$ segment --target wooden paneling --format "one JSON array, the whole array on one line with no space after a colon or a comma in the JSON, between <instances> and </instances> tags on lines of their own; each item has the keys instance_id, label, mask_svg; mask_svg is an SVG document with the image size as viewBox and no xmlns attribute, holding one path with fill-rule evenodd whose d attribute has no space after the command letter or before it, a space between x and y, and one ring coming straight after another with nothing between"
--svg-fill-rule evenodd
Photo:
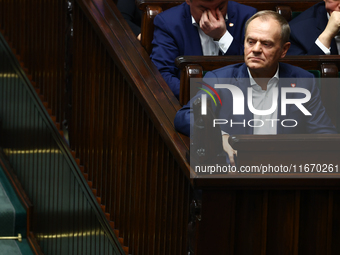
<instances>
[{"instance_id":1,"label":"wooden paneling","mask_svg":"<svg viewBox=\"0 0 340 255\"><path fill-rule=\"evenodd\" d=\"M29 67L28 74L32 76L36 87L39 91L43 100L47 102L47 106L56 118L57 122L62 122L64 119L65 98L64 78L65 39L66 17L66 5L64 1L41 1L35 0L29 1L17 0L15 1L1 1L0 5L1 23L1 29L22 62L25 63L25 67Z\"/></svg>"}]
</instances>

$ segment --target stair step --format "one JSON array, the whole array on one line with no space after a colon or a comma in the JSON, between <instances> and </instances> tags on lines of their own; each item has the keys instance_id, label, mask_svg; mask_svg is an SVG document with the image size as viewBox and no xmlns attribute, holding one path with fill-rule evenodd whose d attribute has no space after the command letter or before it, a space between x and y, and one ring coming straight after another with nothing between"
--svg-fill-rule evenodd
<instances>
[{"instance_id":1,"label":"stair step","mask_svg":"<svg viewBox=\"0 0 340 255\"><path fill-rule=\"evenodd\" d=\"M27 239L25 237L21 242L13 240L0 240L0 250L1 250L0 254L19 255L34 255L34 254L31 248Z\"/></svg>"},{"instance_id":2,"label":"stair step","mask_svg":"<svg viewBox=\"0 0 340 255\"><path fill-rule=\"evenodd\" d=\"M0 198L1 203L0 212L0 219L1 225L0 232L0 236L12 236L16 235L20 232L25 238L26 236L27 215L24 207L23 207L14 190L7 178L2 168L0 167ZM15 228L7 229L6 225L14 226L12 225L15 224Z\"/></svg>"}]
</instances>

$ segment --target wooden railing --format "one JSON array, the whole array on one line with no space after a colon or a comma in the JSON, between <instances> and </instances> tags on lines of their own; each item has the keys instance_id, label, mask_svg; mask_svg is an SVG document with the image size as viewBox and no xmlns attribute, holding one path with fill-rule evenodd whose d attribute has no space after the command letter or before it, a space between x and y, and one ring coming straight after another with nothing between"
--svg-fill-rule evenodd
<instances>
[{"instance_id":1,"label":"wooden railing","mask_svg":"<svg viewBox=\"0 0 340 255\"><path fill-rule=\"evenodd\" d=\"M83 174L126 252L130 254L185 254L187 250L187 232L190 193L189 166L185 159L185 154L188 149L188 139L174 131L173 120L180 105L149 59L148 55L131 32L112 1L98 0L86 0L72 1L72 8L68 9L64 0L46 1L36 6L34 1L21 1L1 2L1 28L7 40L25 68L35 88L58 127L68 115L70 146ZM64 90L72 88L71 100L67 99ZM67 11L71 12L72 16L68 15Z\"/></svg>"},{"instance_id":2,"label":"wooden railing","mask_svg":"<svg viewBox=\"0 0 340 255\"><path fill-rule=\"evenodd\" d=\"M66 1L54 1L47 3L34 3L34 1L18 1L0 1L0 14L1 12L0 23L2 32L11 44L12 48L16 50L16 54L20 56L20 60L25 63L25 67L29 67L29 73L44 101L48 102L48 107L59 123L63 120L65 104L64 93L64 82L65 78L64 71L65 41L66 19Z\"/></svg>"},{"instance_id":3,"label":"wooden railing","mask_svg":"<svg viewBox=\"0 0 340 255\"><path fill-rule=\"evenodd\" d=\"M28 230L27 237L36 254L63 254L67 255L80 254L125 254L110 225L87 184L69 150L65 141L63 140L22 69L0 34L0 119L2 120L0 140L0 156L2 166L13 180L19 180L18 188L22 197L31 202L32 206L28 216Z\"/></svg>"}]
</instances>

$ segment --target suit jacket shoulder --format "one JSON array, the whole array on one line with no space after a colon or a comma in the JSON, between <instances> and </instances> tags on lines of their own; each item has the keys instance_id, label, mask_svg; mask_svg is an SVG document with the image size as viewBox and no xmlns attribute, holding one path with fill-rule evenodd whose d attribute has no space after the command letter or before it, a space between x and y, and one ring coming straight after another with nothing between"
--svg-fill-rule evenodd
<instances>
[{"instance_id":1,"label":"suit jacket shoulder","mask_svg":"<svg viewBox=\"0 0 340 255\"><path fill-rule=\"evenodd\" d=\"M296 18L292 19L289 23L293 28L294 30L296 27L296 25L303 24L307 22L316 22L319 17L317 16L321 13L327 14L326 13L326 11L324 2L320 2L304 11L305 12L300 13Z\"/></svg>"},{"instance_id":2,"label":"suit jacket shoulder","mask_svg":"<svg viewBox=\"0 0 340 255\"><path fill-rule=\"evenodd\" d=\"M249 78L247 67L245 63L239 63L237 64L229 65L206 73L205 78ZM292 64L282 63L280 61L279 66L279 77L282 78L290 78L294 77L299 78L312 78L315 76L309 72L299 67L291 65Z\"/></svg>"},{"instance_id":3,"label":"suit jacket shoulder","mask_svg":"<svg viewBox=\"0 0 340 255\"><path fill-rule=\"evenodd\" d=\"M178 48L179 54L185 54L185 50L193 48L195 52L201 48L197 28L192 25L192 20L190 11L190 7L185 2L180 5L171 8L157 15L154 20L155 30L153 44L154 47L158 45L158 37L162 38L168 36L172 38L176 43L176 47ZM186 41L192 42L193 40L198 41L194 46L195 47L189 47L185 45ZM163 31L166 34L161 34L159 30ZM194 55L201 54L203 53L199 52ZM193 35L197 35L193 38L192 37Z\"/></svg>"},{"instance_id":4,"label":"suit jacket shoulder","mask_svg":"<svg viewBox=\"0 0 340 255\"><path fill-rule=\"evenodd\" d=\"M282 78L314 78L314 75L311 73L299 67L295 66L285 63L279 63L279 77Z\"/></svg>"},{"instance_id":5,"label":"suit jacket shoulder","mask_svg":"<svg viewBox=\"0 0 340 255\"><path fill-rule=\"evenodd\" d=\"M231 65L230 65L217 69L214 70L210 72L207 72L204 78L249 78L248 72L247 71L247 67L245 63L239 63Z\"/></svg>"},{"instance_id":6,"label":"suit jacket shoulder","mask_svg":"<svg viewBox=\"0 0 340 255\"><path fill-rule=\"evenodd\" d=\"M303 12L295 18L289 23L291 30L290 40L291 42L291 46L287 53L289 55L324 55L324 53L315 43L316 40L326 27L328 20L324 2L320 2ZM332 44L332 49L334 46L336 50L335 40Z\"/></svg>"}]
</instances>

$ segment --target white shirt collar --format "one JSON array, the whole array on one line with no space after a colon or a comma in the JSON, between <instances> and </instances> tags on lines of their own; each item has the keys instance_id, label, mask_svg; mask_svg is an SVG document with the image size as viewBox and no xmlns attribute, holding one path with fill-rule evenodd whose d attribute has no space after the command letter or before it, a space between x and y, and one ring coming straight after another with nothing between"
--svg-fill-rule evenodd
<instances>
[{"instance_id":1,"label":"white shirt collar","mask_svg":"<svg viewBox=\"0 0 340 255\"><path fill-rule=\"evenodd\" d=\"M278 64L277 70L274 76L269 80L268 84L270 84L274 79L278 81L279 79L279 66ZM248 66L247 69L249 75L250 81L250 85L253 86L258 85L252 76L250 72Z\"/></svg>"}]
</instances>

